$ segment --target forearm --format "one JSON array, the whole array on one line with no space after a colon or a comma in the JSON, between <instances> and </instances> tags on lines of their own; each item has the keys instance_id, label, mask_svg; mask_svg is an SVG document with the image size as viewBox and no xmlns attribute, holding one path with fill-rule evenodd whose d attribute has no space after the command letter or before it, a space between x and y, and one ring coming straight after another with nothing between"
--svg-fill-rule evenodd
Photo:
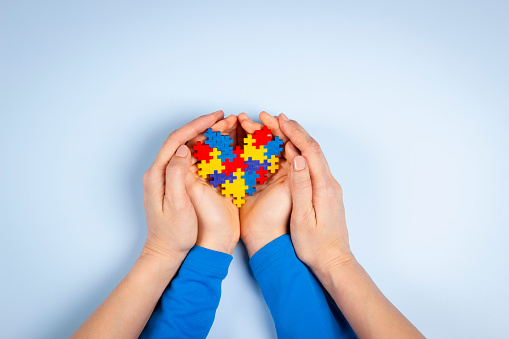
<instances>
[{"instance_id":1,"label":"forearm","mask_svg":"<svg viewBox=\"0 0 509 339\"><path fill-rule=\"evenodd\" d=\"M105 300L80 327L70 338L138 338L150 316L158 300L178 269L185 257L185 253L164 256L144 250L130 271Z\"/></svg>"},{"instance_id":2,"label":"forearm","mask_svg":"<svg viewBox=\"0 0 509 339\"><path fill-rule=\"evenodd\" d=\"M422 334L399 312L382 293L359 263L353 257L349 260L343 260L337 263L333 262L320 269L314 269L315 274L330 294L356 333L361 338L423 338Z\"/></svg>"},{"instance_id":3,"label":"forearm","mask_svg":"<svg viewBox=\"0 0 509 339\"><path fill-rule=\"evenodd\" d=\"M178 274L164 292L151 317L139 338L205 338L210 330L214 320L216 310L220 301L222 280L226 277L232 256L228 254L204 248L197 245L191 249Z\"/></svg>"},{"instance_id":4,"label":"forearm","mask_svg":"<svg viewBox=\"0 0 509 339\"><path fill-rule=\"evenodd\" d=\"M250 261L254 275L258 282L265 300L273 318L278 336L278 338L354 338L355 334L344 318L336 319L328 304L325 296L317 280L309 270L296 256L289 235L284 235L271 242L254 254Z\"/></svg>"}]
</instances>

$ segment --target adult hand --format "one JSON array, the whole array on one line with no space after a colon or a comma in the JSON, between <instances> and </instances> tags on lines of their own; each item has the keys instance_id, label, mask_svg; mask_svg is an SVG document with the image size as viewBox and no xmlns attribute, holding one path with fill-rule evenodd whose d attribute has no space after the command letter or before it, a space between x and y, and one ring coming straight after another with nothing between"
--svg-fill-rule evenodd
<instances>
[{"instance_id":1,"label":"adult hand","mask_svg":"<svg viewBox=\"0 0 509 339\"><path fill-rule=\"evenodd\" d=\"M199 134L211 127L225 115L221 110L213 113L200 117L171 133L162 146L154 162L143 177L143 194L146 213L148 230L146 242L143 250L143 254L183 259L196 242L198 231L198 218L190 198L186 190L186 180L191 173L192 158L189 148L184 144L189 140L196 138Z\"/></svg>"},{"instance_id":2,"label":"adult hand","mask_svg":"<svg viewBox=\"0 0 509 339\"><path fill-rule=\"evenodd\" d=\"M147 239L140 256L130 271L112 292L72 336L72 338L138 338L163 292L179 268L188 252L196 242L198 229L198 219L186 189L186 179L191 173L191 154L184 142L194 138L223 118L224 113L220 111L198 118L170 134L162 146L154 162L143 177L143 197L147 218Z\"/></svg>"},{"instance_id":3,"label":"adult hand","mask_svg":"<svg viewBox=\"0 0 509 339\"><path fill-rule=\"evenodd\" d=\"M283 114L280 121L281 129L303 154L294 158L290 174L291 195L293 204L290 225L292 241L298 258L309 266L332 297L358 336L364 338L423 338L422 334L394 307L378 288L352 254L349 245L341 187L333 177L319 145L297 122L288 120Z\"/></svg>"},{"instance_id":4,"label":"adult hand","mask_svg":"<svg viewBox=\"0 0 509 339\"><path fill-rule=\"evenodd\" d=\"M222 186L215 188L205 179L198 175L197 159L193 157L192 165L190 172L186 178L186 185L188 193L197 215L198 221L198 232L197 245L210 249L225 253L232 254L235 247L238 242L240 230L239 217L239 211L235 204L232 203L233 198L227 198L221 194ZM218 131L229 136L233 141L233 148L237 143L237 133L238 125L236 116L230 115L229 117L216 123L212 127L213 131ZM186 143L191 147L199 141L204 142L205 138L203 133Z\"/></svg>"},{"instance_id":5,"label":"adult hand","mask_svg":"<svg viewBox=\"0 0 509 339\"><path fill-rule=\"evenodd\" d=\"M299 259L305 263L314 271L327 270L332 266L339 265L354 259L350 249L345 217L341 185L333 178L324 155L318 143L295 121L291 121L282 113L280 121L281 130L300 151L302 155L294 158L290 173L291 194L293 205L290 224L292 242Z\"/></svg>"},{"instance_id":6,"label":"adult hand","mask_svg":"<svg viewBox=\"0 0 509 339\"><path fill-rule=\"evenodd\" d=\"M292 143L281 130L278 119L265 112L261 112L259 116L262 123L271 129L273 135L282 139L285 144L283 154L279 161L279 168L274 174L268 173L268 179L265 184L256 186L256 191L252 196L245 196L246 203L240 208L241 236L250 257L269 242L284 234L288 233L288 227L292 203L290 190L289 175L292 161L294 157L300 154ZM243 136L245 136L245 132L252 133L257 130L261 129L264 125L252 121L244 112L237 117L244 131L244 135L239 134L239 143L243 144Z\"/></svg>"}]
</instances>

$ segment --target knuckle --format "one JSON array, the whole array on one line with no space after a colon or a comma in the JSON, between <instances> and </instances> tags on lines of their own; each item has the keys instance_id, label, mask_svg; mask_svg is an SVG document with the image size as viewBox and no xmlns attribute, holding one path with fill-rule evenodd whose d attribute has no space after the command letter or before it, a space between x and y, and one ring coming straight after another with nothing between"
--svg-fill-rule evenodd
<instances>
[{"instance_id":1,"label":"knuckle","mask_svg":"<svg viewBox=\"0 0 509 339\"><path fill-rule=\"evenodd\" d=\"M310 179L308 178L300 178L295 181L296 187L298 190L303 191L309 190L312 189L312 184Z\"/></svg>"},{"instance_id":2,"label":"knuckle","mask_svg":"<svg viewBox=\"0 0 509 339\"><path fill-rule=\"evenodd\" d=\"M309 151L313 154L322 154L322 150L320 145L319 144L315 139L311 138L308 142L308 147Z\"/></svg>"},{"instance_id":3,"label":"knuckle","mask_svg":"<svg viewBox=\"0 0 509 339\"><path fill-rule=\"evenodd\" d=\"M173 176L181 174L183 170L182 167L175 163L171 161L170 161L166 168L166 173L167 177L173 177Z\"/></svg>"},{"instance_id":4,"label":"knuckle","mask_svg":"<svg viewBox=\"0 0 509 339\"><path fill-rule=\"evenodd\" d=\"M335 198L336 196L336 190L334 186L329 182L326 182L324 186L324 192L326 196L326 197L331 198Z\"/></svg>"},{"instance_id":5,"label":"knuckle","mask_svg":"<svg viewBox=\"0 0 509 339\"><path fill-rule=\"evenodd\" d=\"M315 217L312 209L307 209L303 211L301 211L296 215L292 215L291 222L291 226L301 229L300 227L304 226L308 226L314 224Z\"/></svg>"},{"instance_id":6,"label":"knuckle","mask_svg":"<svg viewBox=\"0 0 509 339\"><path fill-rule=\"evenodd\" d=\"M143 186L145 187L149 186L150 183L153 176L153 171L150 167L144 174L142 180Z\"/></svg>"},{"instance_id":7,"label":"knuckle","mask_svg":"<svg viewBox=\"0 0 509 339\"><path fill-rule=\"evenodd\" d=\"M166 194L164 198L166 204L171 211L177 213L183 212L185 210L186 206L184 199L180 199L169 194Z\"/></svg>"},{"instance_id":8,"label":"knuckle","mask_svg":"<svg viewBox=\"0 0 509 339\"><path fill-rule=\"evenodd\" d=\"M180 145L184 144L185 142L181 137L181 132L182 128L178 128L180 129L175 130L170 133L168 138L168 142L174 142L179 144Z\"/></svg>"},{"instance_id":9,"label":"knuckle","mask_svg":"<svg viewBox=\"0 0 509 339\"><path fill-rule=\"evenodd\" d=\"M343 196L343 190L341 185L336 181L335 182L335 188L338 194L342 199Z\"/></svg>"},{"instance_id":10,"label":"knuckle","mask_svg":"<svg viewBox=\"0 0 509 339\"><path fill-rule=\"evenodd\" d=\"M293 179L294 189L301 190L311 189L312 185L311 179L308 175L304 175L292 174L294 175Z\"/></svg>"}]
</instances>

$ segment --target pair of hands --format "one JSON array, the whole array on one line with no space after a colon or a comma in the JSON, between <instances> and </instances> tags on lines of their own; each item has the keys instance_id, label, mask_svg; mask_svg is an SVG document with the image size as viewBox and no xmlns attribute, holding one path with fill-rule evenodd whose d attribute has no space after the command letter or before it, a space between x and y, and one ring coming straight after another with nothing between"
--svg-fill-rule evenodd
<instances>
[{"instance_id":1,"label":"pair of hands","mask_svg":"<svg viewBox=\"0 0 509 339\"><path fill-rule=\"evenodd\" d=\"M209 128L227 135L235 142L233 146L242 145L245 135L261 128L262 124L254 122L243 112L238 116L231 115L226 118L221 110L198 118L170 134L164 143L154 162L143 178L144 203L147 216L148 233L143 252L166 260L183 259L195 244L231 255L240 237L243 241L250 257L269 242L290 231L295 250L300 259L315 271L327 270L332 266L353 260L349 245L343 205L341 187L333 177L319 145L297 122L289 120L283 113L276 118L263 111L259 116L262 123L272 130L273 136L279 136L284 142L283 155L279 163L280 169L274 174L270 174L266 183L257 187L257 192L252 196L245 196L246 202L240 209L220 193L221 187L215 188L197 174L197 160L189 149L197 142L205 139L203 132Z\"/></svg>"}]
</instances>

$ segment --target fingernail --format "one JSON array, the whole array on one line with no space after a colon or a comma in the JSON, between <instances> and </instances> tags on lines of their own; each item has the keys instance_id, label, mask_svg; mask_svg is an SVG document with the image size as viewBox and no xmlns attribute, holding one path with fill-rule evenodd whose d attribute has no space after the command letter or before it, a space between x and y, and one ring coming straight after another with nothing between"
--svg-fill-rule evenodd
<instances>
[{"instance_id":1,"label":"fingernail","mask_svg":"<svg viewBox=\"0 0 509 339\"><path fill-rule=\"evenodd\" d=\"M296 171L300 171L304 169L306 164L305 158L301 156L296 156L294 159L294 167Z\"/></svg>"},{"instance_id":2,"label":"fingernail","mask_svg":"<svg viewBox=\"0 0 509 339\"><path fill-rule=\"evenodd\" d=\"M281 118L286 121L289 121L288 117L286 117L286 115L282 113L280 113Z\"/></svg>"},{"instance_id":3,"label":"fingernail","mask_svg":"<svg viewBox=\"0 0 509 339\"><path fill-rule=\"evenodd\" d=\"M186 157L188 153L189 150L187 146L185 145L181 145L177 150L175 154L175 156L180 157Z\"/></svg>"},{"instance_id":4,"label":"fingernail","mask_svg":"<svg viewBox=\"0 0 509 339\"><path fill-rule=\"evenodd\" d=\"M212 113L213 114L223 113L223 111L221 110L219 110Z\"/></svg>"}]
</instances>

